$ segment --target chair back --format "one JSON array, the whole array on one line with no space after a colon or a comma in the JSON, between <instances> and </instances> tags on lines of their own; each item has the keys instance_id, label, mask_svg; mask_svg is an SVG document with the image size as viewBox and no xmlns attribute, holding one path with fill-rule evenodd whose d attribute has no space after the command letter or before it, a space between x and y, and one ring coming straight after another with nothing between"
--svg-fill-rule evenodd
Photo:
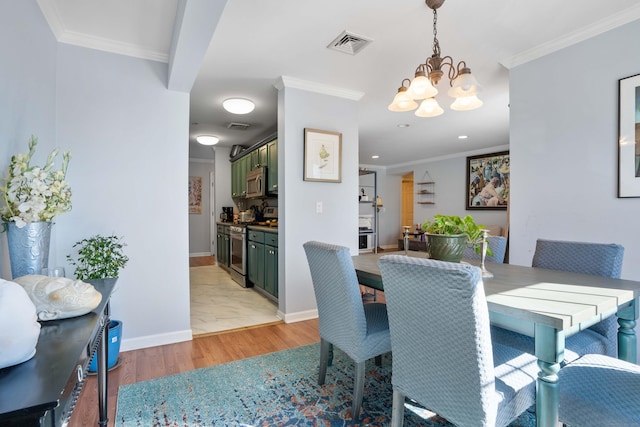
<instances>
[{"instance_id":1,"label":"chair back","mask_svg":"<svg viewBox=\"0 0 640 427\"><path fill-rule=\"evenodd\" d=\"M624 252L624 248L617 244L611 244L565 241L538 239L532 263L533 267L581 273L606 277L620 278Z\"/></svg>"},{"instance_id":2,"label":"chair back","mask_svg":"<svg viewBox=\"0 0 640 427\"><path fill-rule=\"evenodd\" d=\"M480 269L470 265L396 255L382 256L379 263L385 290L393 356L392 361L392 381L394 389L413 399L457 425L495 425L498 405L495 398L495 379L488 310Z\"/></svg>"},{"instance_id":3,"label":"chair back","mask_svg":"<svg viewBox=\"0 0 640 427\"><path fill-rule=\"evenodd\" d=\"M487 236L488 247L492 250L493 255L487 255L485 260L489 262L499 263L503 263L505 258L507 241L506 237L498 236ZM481 255L477 253L474 247L466 247L463 256L464 259L475 260L481 260Z\"/></svg>"},{"instance_id":4,"label":"chair back","mask_svg":"<svg viewBox=\"0 0 640 427\"><path fill-rule=\"evenodd\" d=\"M533 267L581 273L606 277L620 278L624 252L623 246L616 244L610 244L538 239L532 263ZM609 317L588 328L612 340L614 345L609 346L607 354L612 354L617 347L616 342L617 320L615 316Z\"/></svg>"},{"instance_id":5,"label":"chair back","mask_svg":"<svg viewBox=\"0 0 640 427\"><path fill-rule=\"evenodd\" d=\"M340 348L348 354L353 354L357 351L356 347L362 344L367 332L367 325L356 272L349 252L349 248L315 241L310 241L303 244L310 270L318 309L320 336Z\"/></svg>"}]
</instances>

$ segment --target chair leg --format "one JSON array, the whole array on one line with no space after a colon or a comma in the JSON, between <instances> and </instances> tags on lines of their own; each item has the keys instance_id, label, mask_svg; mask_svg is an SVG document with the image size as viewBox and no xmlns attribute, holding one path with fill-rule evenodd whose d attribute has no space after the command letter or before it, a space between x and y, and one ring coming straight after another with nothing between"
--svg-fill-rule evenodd
<instances>
[{"instance_id":1,"label":"chair leg","mask_svg":"<svg viewBox=\"0 0 640 427\"><path fill-rule=\"evenodd\" d=\"M328 357L328 361L327 365L330 366L332 366L333 359L334 353L334 348L333 344L329 343Z\"/></svg>"},{"instance_id":2,"label":"chair leg","mask_svg":"<svg viewBox=\"0 0 640 427\"><path fill-rule=\"evenodd\" d=\"M392 418L390 427L402 427L404 419L404 404L405 398L403 394L396 390L393 390Z\"/></svg>"},{"instance_id":3,"label":"chair leg","mask_svg":"<svg viewBox=\"0 0 640 427\"><path fill-rule=\"evenodd\" d=\"M356 420L360 418L360 410L362 402L363 396L364 385L365 367L365 362L355 363L355 371L354 390L352 402L352 419Z\"/></svg>"},{"instance_id":4,"label":"chair leg","mask_svg":"<svg viewBox=\"0 0 640 427\"><path fill-rule=\"evenodd\" d=\"M326 374L328 363L329 351L331 344L327 341L321 337L320 352L319 377L318 382L319 385L323 385L325 382Z\"/></svg>"}]
</instances>

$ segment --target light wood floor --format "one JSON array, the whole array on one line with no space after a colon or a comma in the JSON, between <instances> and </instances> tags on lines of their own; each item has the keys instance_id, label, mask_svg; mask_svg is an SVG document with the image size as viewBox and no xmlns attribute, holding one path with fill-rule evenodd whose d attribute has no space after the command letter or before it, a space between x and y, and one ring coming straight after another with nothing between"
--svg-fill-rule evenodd
<instances>
[{"instance_id":1,"label":"light wood floor","mask_svg":"<svg viewBox=\"0 0 640 427\"><path fill-rule=\"evenodd\" d=\"M318 321L316 319L288 324L283 323L245 329L195 338L191 341L119 353L123 364L109 373L108 396L108 426L114 426L118 386L200 368L296 347L303 345L319 342ZM90 376L85 384L69 424L70 427L98 426L97 381L95 376Z\"/></svg>"},{"instance_id":2,"label":"light wood floor","mask_svg":"<svg viewBox=\"0 0 640 427\"><path fill-rule=\"evenodd\" d=\"M198 336L191 341L125 352L120 352L121 365L109 372L108 395L108 407L109 427L114 426L118 386L124 385L241 359L297 347L319 341L318 319L288 324L282 323L272 324ZM95 376L90 376L84 386L68 427L98 426L98 404L97 381ZM190 268L214 264L214 257L190 257ZM373 290L362 287L364 302L372 302ZM377 292L377 302L384 302L384 292Z\"/></svg>"}]
</instances>

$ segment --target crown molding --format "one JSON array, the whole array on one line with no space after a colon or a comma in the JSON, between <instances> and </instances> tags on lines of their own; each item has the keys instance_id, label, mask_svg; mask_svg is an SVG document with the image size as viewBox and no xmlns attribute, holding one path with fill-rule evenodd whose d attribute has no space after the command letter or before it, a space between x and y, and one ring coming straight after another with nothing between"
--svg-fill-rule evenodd
<instances>
[{"instance_id":1,"label":"crown molding","mask_svg":"<svg viewBox=\"0 0 640 427\"><path fill-rule=\"evenodd\" d=\"M420 165L422 164L462 157L466 157L470 156L479 155L495 152L503 151L507 151L511 148L509 144L489 147L451 154L428 158L386 166L386 169L393 169L404 168L410 166Z\"/></svg>"},{"instance_id":2,"label":"crown molding","mask_svg":"<svg viewBox=\"0 0 640 427\"><path fill-rule=\"evenodd\" d=\"M280 90L286 87L304 90L352 100L359 101L364 96L364 92L357 91L324 84L300 79L282 75L274 85L279 90Z\"/></svg>"},{"instance_id":3,"label":"crown molding","mask_svg":"<svg viewBox=\"0 0 640 427\"><path fill-rule=\"evenodd\" d=\"M136 45L81 33L73 32L66 29L61 19L54 2L45 0L37 0L38 5L58 42L127 56L160 62L168 63L170 54L147 49Z\"/></svg>"},{"instance_id":4,"label":"crown molding","mask_svg":"<svg viewBox=\"0 0 640 427\"><path fill-rule=\"evenodd\" d=\"M573 45L616 28L634 21L640 19L640 4L620 12L581 29L562 36L559 38L540 45L500 61L501 65L508 69L515 67Z\"/></svg>"}]
</instances>

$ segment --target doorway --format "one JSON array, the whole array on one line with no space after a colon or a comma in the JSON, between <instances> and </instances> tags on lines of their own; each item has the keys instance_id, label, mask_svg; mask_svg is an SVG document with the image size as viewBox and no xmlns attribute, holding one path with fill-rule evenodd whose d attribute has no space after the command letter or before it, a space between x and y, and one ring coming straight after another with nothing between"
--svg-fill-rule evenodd
<instances>
[{"instance_id":1,"label":"doorway","mask_svg":"<svg viewBox=\"0 0 640 427\"><path fill-rule=\"evenodd\" d=\"M409 226L410 230L413 229L414 213L414 176L413 172L402 175L401 194L401 220L400 229L401 231L403 226Z\"/></svg>"}]
</instances>

